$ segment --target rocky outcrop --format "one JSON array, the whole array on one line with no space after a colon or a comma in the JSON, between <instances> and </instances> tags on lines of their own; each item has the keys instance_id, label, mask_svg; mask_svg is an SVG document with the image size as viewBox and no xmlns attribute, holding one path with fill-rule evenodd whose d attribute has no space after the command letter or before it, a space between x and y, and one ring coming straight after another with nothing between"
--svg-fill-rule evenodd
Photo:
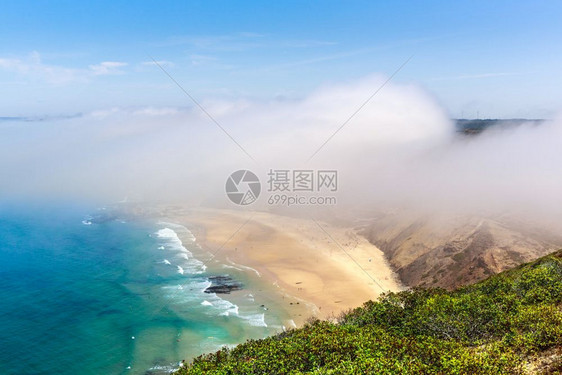
<instances>
[{"instance_id":1,"label":"rocky outcrop","mask_svg":"<svg viewBox=\"0 0 562 375\"><path fill-rule=\"evenodd\" d=\"M227 275L223 276L210 276L209 279L212 284L203 291L206 293L229 294L233 291L242 289L242 284L234 280L230 276Z\"/></svg>"}]
</instances>

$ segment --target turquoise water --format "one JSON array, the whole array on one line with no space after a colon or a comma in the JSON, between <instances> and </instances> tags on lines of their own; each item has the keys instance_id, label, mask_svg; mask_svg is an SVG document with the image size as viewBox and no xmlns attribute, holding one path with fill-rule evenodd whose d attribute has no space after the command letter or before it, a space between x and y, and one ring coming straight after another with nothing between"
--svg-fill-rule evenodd
<instances>
[{"instance_id":1,"label":"turquoise water","mask_svg":"<svg viewBox=\"0 0 562 375\"><path fill-rule=\"evenodd\" d=\"M104 212L94 208L75 205L0 204L0 374L123 374L167 373L183 359L251 338L259 338L281 330L281 318L265 310L251 292L251 277L241 269L213 263L207 269L203 262L209 257L184 227L155 220L124 220L120 218L95 221L88 214ZM228 300L202 291L209 285L208 275L227 274L245 283L246 289L230 296Z\"/></svg>"}]
</instances>

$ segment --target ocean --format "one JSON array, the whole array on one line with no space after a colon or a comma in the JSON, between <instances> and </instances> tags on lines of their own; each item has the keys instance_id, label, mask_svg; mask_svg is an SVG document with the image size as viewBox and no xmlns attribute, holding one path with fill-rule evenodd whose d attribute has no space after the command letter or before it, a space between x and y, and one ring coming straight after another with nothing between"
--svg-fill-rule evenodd
<instances>
[{"instance_id":1,"label":"ocean","mask_svg":"<svg viewBox=\"0 0 562 375\"><path fill-rule=\"evenodd\" d=\"M58 202L49 204L33 203L0 203L0 374L157 374L168 373L177 368L181 360L253 338L261 338L281 331L286 317L275 311L259 283L257 273L234 264L220 264L198 245L196 238L185 227L158 219L120 218L104 209L76 204ZM212 276L227 276L243 284L243 289L229 295L205 293Z\"/></svg>"}]
</instances>

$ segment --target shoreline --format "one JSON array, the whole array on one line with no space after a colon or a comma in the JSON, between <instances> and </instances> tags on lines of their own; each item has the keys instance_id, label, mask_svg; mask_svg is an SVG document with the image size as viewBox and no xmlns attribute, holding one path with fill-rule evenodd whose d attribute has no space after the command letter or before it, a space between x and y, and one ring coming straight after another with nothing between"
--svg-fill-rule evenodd
<instances>
[{"instance_id":1,"label":"shoreline","mask_svg":"<svg viewBox=\"0 0 562 375\"><path fill-rule=\"evenodd\" d=\"M226 268L224 273L228 273L228 268L233 269L235 273L243 273L243 279L235 279L245 284L242 289L234 290L227 294L217 294L217 296L234 304L245 295L251 293L256 301L271 313L275 314L276 318L282 321L282 330L300 327L310 318L318 315L316 306L308 301L289 294L268 276L264 276L264 271L242 262L238 259L233 260L228 252L234 249L216 251L219 247L215 240L209 240L207 236L207 226L191 217L186 221L183 214L180 221L177 216L169 216L170 220L188 229L196 239L196 243L206 252L210 255L209 261L209 269L219 273L221 268Z\"/></svg>"},{"instance_id":2,"label":"shoreline","mask_svg":"<svg viewBox=\"0 0 562 375\"><path fill-rule=\"evenodd\" d=\"M274 310L289 317L286 325L288 329L291 321L298 327L302 326L309 317L316 317L322 319L334 318L342 312L360 306L369 300L375 300L384 291L398 291L404 289L380 250L370 243L353 228L332 226L321 222L323 229L311 220L299 219L262 212L253 212L218 209L197 208L168 214L169 219L188 228L195 236L200 246L214 256L216 260L245 270L249 277L256 281L257 292L262 299L268 299ZM228 299L229 294L220 296Z\"/></svg>"}]
</instances>

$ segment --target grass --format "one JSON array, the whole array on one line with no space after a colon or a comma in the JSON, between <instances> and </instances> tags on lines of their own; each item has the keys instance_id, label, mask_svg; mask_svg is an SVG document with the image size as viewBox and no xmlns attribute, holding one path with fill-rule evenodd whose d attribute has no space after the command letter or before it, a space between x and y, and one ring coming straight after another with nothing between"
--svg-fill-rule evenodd
<instances>
[{"instance_id":1,"label":"grass","mask_svg":"<svg viewBox=\"0 0 562 375\"><path fill-rule=\"evenodd\" d=\"M498 374L557 373L562 368L560 356L556 356L546 365L539 369L531 364L544 353L562 350L562 250L538 260L490 277L484 281L452 291L417 288L402 292L385 294L376 301L368 301L361 307L342 314L335 322L312 320L303 327L260 340L250 340L231 349L227 348L195 358L192 363L178 371L178 375L197 374Z\"/></svg>"}]
</instances>

